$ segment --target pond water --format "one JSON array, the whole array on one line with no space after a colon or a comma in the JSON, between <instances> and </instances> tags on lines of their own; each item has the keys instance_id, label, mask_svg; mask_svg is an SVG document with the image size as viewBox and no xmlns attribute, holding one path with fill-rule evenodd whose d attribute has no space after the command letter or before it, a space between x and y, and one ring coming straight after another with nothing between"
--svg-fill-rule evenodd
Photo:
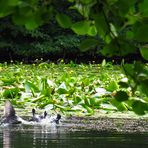
<instances>
[{"instance_id":1,"label":"pond water","mask_svg":"<svg viewBox=\"0 0 148 148\"><path fill-rule=\"evenodd\" d=\"M63 127L61 126L57 127L32 125L27 126L25 125L14 125L16 126L12 126L0 127L0 148L84 148L109 148L141 148L147 148L148 146L148 134L126 134L108 133L92 131L69 131L67 127Z\"/></svg>"}]
</instances>

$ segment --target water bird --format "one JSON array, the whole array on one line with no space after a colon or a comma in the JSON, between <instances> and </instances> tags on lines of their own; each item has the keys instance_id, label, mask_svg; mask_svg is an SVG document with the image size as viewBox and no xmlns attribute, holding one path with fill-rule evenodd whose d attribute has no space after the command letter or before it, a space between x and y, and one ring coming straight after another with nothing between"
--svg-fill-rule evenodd
<instances>
[{"instance_id":1,"label":"water bird","mask_svg":"<svg viewBox=\"0 0 148 148\"><path fill-rule=\"evenodd\" d=\"M57 124L59 124L59 120L61 119L61 115L59 114L58 113L56 119L52 120Z\"/></svg>"},{"instance_id":2,"label":"water bird","mask_svg":"<svg viewBox=\"0 0 148 148\"><path fill-rule=\"evenodd\" d=\"M21 124L19 123L30 125L33 123L37 123L41 125L43 124L44 126L44 124L49 125L53 123L58 124L59 124L59 120L61 119L61 115L59 114L58 113L56 117L54 116L49 116L46 111L45 111L43 115L38 115L36 114L36 110L34 109L32 109L32 118L28 121L27 121L16 115L15 109L14 108L9 100L8 99L5 103L4 110L4 115L0 121L0 124Z\"/></svg>"},{"instance_id":3,"label":"water bird","mask_svg":"<svg viewBox=\"0 0 148 148\"><path fill-rule=\"evenodd\" d=\"M15 110L12 105L11 102L7 100L5 103L4 111L4 115L1 120L1 124L6 124L4 123L13 124L18 124L22 123L22 119L18 116L16 114Z\"/></svg>"},{"instance_id":4,"label":"water bird","mask_svg":"<svg viewBox=\"0 0 148 148\"><path fill-rule=\"evenodd\" d=\"M49 116L45 110L43 115L38 115L36 114L36 110L34 109L32 109L32 119L28 120L34 122L36 122L41 124L45 124L54 123L59 124L60 118L61 120L61 115L59 114L57 114L55 118L55 116Z\"/></svg>"},{"instance_id":5,"label":"water bird","mask_svg":"<svg viewBox=\"0 0 148 148\"><path fill-rule=\"evenodd\" d=\"M38 115L36 114L36 110L34 109L32 109L32 119L31 119L28 121L40 122L47 117L47 112L45 110L44 115Z\"/></svg>"}]
</instances>

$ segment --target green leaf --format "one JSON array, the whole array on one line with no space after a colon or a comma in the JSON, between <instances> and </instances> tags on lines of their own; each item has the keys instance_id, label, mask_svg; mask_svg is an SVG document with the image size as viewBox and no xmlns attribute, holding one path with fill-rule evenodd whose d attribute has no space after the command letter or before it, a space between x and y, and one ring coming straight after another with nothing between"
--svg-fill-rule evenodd
<instances>
[{"instance_id":1,"label":"green leaf","mask_svg":"<svg viewBox=\"0 0 148 148\"><path fill-rule=\"evenodd\" d=\"M123 102L120 102L115 99L112 99L111 101L112 105L113 105L120 111L127 111L128 110L126 106Z\"/></svg>"},{"instance_id":2,"label":"green leaf","mask_svg":"<svg viewBox=\"0 0 148 148\"><path fill-rule=\"evenodd\" d=\"M78 95L74 97L74 103L77 104L82 101L82 100L81 96Z\"/></svg>"},{"instance_id":3,"label":"green leaf","mask_svg":"<svg viewBox=\"0 0 148 148\"><path fill-rule=\"evenodd\" d=\"M115 95L115 99L120 102L125 101L127 101L129 97L127 93L128 92L123 91L119 90L121 91L117 91Z\"/></svg>"},{"instance_id":4,"label":"green leaf","mask_svg":"<svg viewBox=\"0 0 148 148\"><path fill-rule=\"evenodd\" d=\"M0 18L5 17L8 15L9 15L13 12L14 8L9 6L7 6L3 8L0 7Z\"/></svg>"},{"instance_id":5,"label":"green leaf","mask_svg":"<svg viewBox=\"0 0 148 148\"><path fill-rule=\"evenodd\" d=\"M117 90L119 87L117 82L115 81L111 81L107 87L106 90L111 91L111 92Z\"/></svg>"},{"instance_id":6,"label":"green leaf","mask_svg":"<svg viewBox=\"0 0 148 148\"><path fill-rule=\"evenodd\" d=\"M95 0L79 0L84 4L89 4Z\"/></svg>"},{"instance_id":7,"label":"green leaf","mask_svg":"<svg viewBox=\"0 0 148 148\"><path fill-rule=\"evenodd\" d=\"M148 111L148 103L140 101L141 100L133 100L133 102L132 107L134 112L139 115L143 115L147 112L145 111Z\"/></svg>"},{"instance_id":8,"label":"green leaf","mask_svg":"<svg viewBox=\"0 0 148 148\"><path fill-rule=\"evenodd\" d=\"M64 28L70 28L72 26L72 22L70 17L62 13L63 14L58 14L56 15L56 19L60 26Z\"/></svg>"},{"instance_id":9,"label":"green leaf","mask_svg":"<svg viewBox=\"0 0 148 148\"><path fill-rule=\"evenodd\" d=\"M66 107L56 104L53 105L63 110L66 110Z\"/></svg>"},{"instance_id":10,"label":"green leaf","mask_svg":"<svg viewBox=\"0 0 148 148\"><path fill-rule=\"evenodd\" d=\"M140 42L147 42L148 40L148 35L146 30L148 30L148 26L146 22L142 21L144 22L138 23L135 24L133 29L134 35L134 39Z\"/></svg>"},{"instance_id":11,"label":"green leaf","mask_svg":"<svg viewBox=\"0 0 148 148\"><path fill-rule=\"evenodd\" d=\"M8 0L8 5L11 6L17 6L19 4L20 0Z\"/></svg>"},{"instance_id":12,"label":"green leaf","mask_svg":"<svg viewBox=\"0 0 148 148\"><path fill-rule=\"evenodd\" d=\"M90 25L88 32L87 33L88 35L93 36L97 35L97 30L95 26L93 24L91 27Z\"/></svg>"},{"instance_id":13,"label":"green leaf","mask_svg":"<svg viewBox=\"0 0 148 148\"><path fill-rule=\"evenodd\" d=\"M140 50L140 52L142 56L145 60L148 60L148 47L141 47Z\"/></svg>"},{"instance_id":14,"label":"green leaf","mask_svg":"<svg viewBox=\"0 0 148 148\"><path fill-rule=\"evenodd\" d=\"M24 7L15 12L12 18L14 23L18 25L23 25L27 28L25 29L32 30L38 27L43 23L41 17L41 13L38 11L33 12L30 8L31 7L26 6L28 7Z\"/></svg>"},{"instance_id":15,"label":"green leaf","mask_svg":"<svg viewBox=\"0 0 148 148\"><path fill-rule=\"evenodd\" d=\"M124 14L127 14L131 8L134 8L136 1L134 0L128 0L130 1L122 0L117 0L119 1L115 4L119 11L119 15L124 16L126 15Z\"/></svg>"},{"instance_id":16,"label":"green leaf","mask_svg":"<svg viewBox=\"0 0 148 148\"><path fill-rule=\"evenodd\" d=\"M95 24L96 28L98 33L101 38L104 38L107 33L109 32L107 24L103 14L98 14L100 15L96 15L94 16Z\"/></svg>"},{"instance_id":17,"label":"green leaf","mask_svg":"<svg viewBox=\"0 0 148 148\"><path fill-rule=\"evenodd\" d=\"M94 110L85 104L81 105L86 109L88 113L93 114L94 114Z\"/></svg>"},{"instance_id":18,"label":"green leaf","mask_svg":"<svg viewBox=\"0 0 148 148\"><path fill-rule=\"evenodd\" d=\"M0 79L2 80L4 84L2 85L11 85L17 80L14 78L9 78L5 77Z\"/></svg>"},{"instance_id":19,"label":"green leaf","mask_svg":"<svg viewBox=\"0 0 148 148\"><path fill-rule=\"evenodd\" d=\"M115 55L119 55L119 50L117 46L117 45L112 42L111 43L104 46L102 50L101 48L101 53L105 56L110 56L108 57Z\"/></svg>"},{"instance_id":20,"label":"green leaf","mask_svg":"<svg viewBox=\"0 0 148 148\"><path fill-rule=\"evenodd\" d=\"M18 5L20 0L1 0L0 3L0 17L4 17L14 12L15 10L15 6L17 6Z\"/></svg>"},{"instance_id":21,"label":"green leaf","mask_svg":"<svg viewBox=\"0 0 148 148\"><path fill-rule=\"evenodd\" d=\"M21 96L20 95L19 91L20 92L19 88L9 88L11 89L7 89L3 92L3 96L6 98L10 98L13 99L13 98Z\"/></svg>"},{"instance_id":22,"label":"green leaf","mask_svg":"<svg viewBox=\"0 0 148 148\"><path fill-rule=\"evenodd\" d=\"M148 0L143 0L139 5L140 11L142 15L147 17L148 15Z\"/></svg>"},{"instance_id":23,"label":"green leaf","mask_svg":"<svg viewBox=\"0 0 148 148\"><path fill-rule=\"evenodd\" d=\"M126 39L130 40L133 39L134 35L135 34L131 31L127 31L126 34Z\"/></svg>"},{"instance_id":24,"label":"green leaf","mask_svg":"<svg viewBox=\"0 0 148 148\"><path fill-rule=\"evenodd\" d=\"M67 88L64 82L58 87L57 92L60 94L67 94L68 92Z\"/></svg>"},{"instance_id":25,"label":"green leaf","mask_svg":"<svg viewBox=\"0 0 148 148\"><path fill-rule=\"evenodd\" d=\"M142 81L141 82L139 86L141 91L141 92L145 94L145 96L146 94L148 98L148 79L147 79ZM147 77L148 78L148 74Z\"/></svg>"},{"instance_id":26,"label":"green leaf","mask_svg":"<svg viewBox=\"0 0 148 148\"><path fill-rule=\"evenodd\" d=\"M25 85L25 88L26 92L30 92L34 91L35 92L39 92L39 90L36 86L36 85L31 82L27 81L26 81L24 85Z\"/></svg>"},{"instance_id":27,"label":"green leaf","mask_svg":"<svg viewBox=\"0 0 148 148\"><path fill-rule=\"evenodd\" d=\"M124 64L123 66L126 74L130 75L128 76L134 77L135 76L134 65L132 64Z\"/></svg>"},{"instance_id":28,"label":"green leaf","mask_svg":"<svg viewBox=\"0 0 148 148\"><path fill-rule=\"evenodd\" d=\"M87 34L89 29L90 29L90 22L88 21L80 21L82 22L78 22L73 25L72 26L71 28L76 34L81 35L86 35Z\"/></svg>"},{"instance_id":29,"label":"green leaf","mask_svg":"<svg viewBox=\"0 0 148 148\"><path fill-rule=\"evenodd\" d=\"M87 39L83 40L79 47L82 52L84 52L90 49L94 48L99 44L98 40L91 38L89 39Z\"/></svg>"}]
</instances>

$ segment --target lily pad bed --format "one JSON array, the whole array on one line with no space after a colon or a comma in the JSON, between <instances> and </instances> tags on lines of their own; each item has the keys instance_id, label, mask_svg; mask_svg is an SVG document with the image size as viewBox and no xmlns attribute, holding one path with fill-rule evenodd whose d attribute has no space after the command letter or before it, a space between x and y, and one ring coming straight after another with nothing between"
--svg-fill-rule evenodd
<instances>
[{"instance_id":1,"label":"lily pad bed","mask_svg":"<svg viewBox=\"0 0 148 148\"><path fill-rule=\"evenodd\" d=\"M135 119L125 118L118 118L100 117L96 117L98 118L92 117L78 117L72 116L74 117L69 117L65 119L62 123L63 126L65 126L65 129L69 131L96 131L100 132L119 133L123 134L126 133L130 134L131 133L148 134L148 119L140 119L133 118Z\"/></svg>"}]
</instances>

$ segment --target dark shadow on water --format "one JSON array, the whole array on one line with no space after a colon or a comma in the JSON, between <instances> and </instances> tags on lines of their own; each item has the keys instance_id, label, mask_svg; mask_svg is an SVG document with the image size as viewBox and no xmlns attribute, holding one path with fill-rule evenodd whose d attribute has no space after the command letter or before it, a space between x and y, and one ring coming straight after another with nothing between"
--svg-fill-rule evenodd
<instances>
[{"instance_id":1,"label":"dark shadow on water","mask_svg":"<svg viewBox=\"0 0 148 148\"><path fill-rule=\"evenodd\" d=\"M53 148L104 148L147 148L148 146L148 134L124 134L96 132L94 131L68 131L67 128L61 126L57 127L45 126L38 126L36 125L32 126L16 125L18 126L14 126L0 127L0 148Z\"/></svg>"}]
</instances>

